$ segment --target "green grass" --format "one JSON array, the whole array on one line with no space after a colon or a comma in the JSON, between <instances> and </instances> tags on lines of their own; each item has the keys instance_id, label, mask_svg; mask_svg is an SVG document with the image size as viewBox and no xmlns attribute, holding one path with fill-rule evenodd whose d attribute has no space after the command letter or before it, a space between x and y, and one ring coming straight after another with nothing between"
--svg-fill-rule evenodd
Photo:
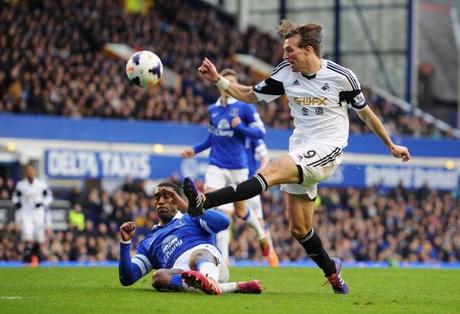
<instances>
[{"instance_id":1,"label":"green grass","mask_svg":"<svg viewBox=\"0 0 460 314\"><path fill-rule=\"evenodd\" d=\"M158 293L150 288L150 274L131 287L123 287L118 283L117 268L0 268L0 313L170 313L328 313L395 313L460 313L460 270L374 269L345 269L343 273L351 288L351 294L347 296L333 294L330 287L320 287L324 279L319 270L310 268L284 268L275 270L267 268L232 268L231 273L234 281L256 278L260 279L266 289L261 295L252 295L230 294L218 297L194 293Z\"/></svg>"}]
</instances>

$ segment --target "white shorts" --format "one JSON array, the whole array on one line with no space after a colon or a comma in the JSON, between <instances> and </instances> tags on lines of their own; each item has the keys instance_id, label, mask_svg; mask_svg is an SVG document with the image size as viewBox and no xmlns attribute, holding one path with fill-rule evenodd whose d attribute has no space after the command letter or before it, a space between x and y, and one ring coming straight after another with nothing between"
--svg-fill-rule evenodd
<instances>
[{"instance_id":1,"label":"white shorts","mask_svg":"<svg viewBox=\"0 0 460 314\"><path fill-rule=\"evenodd\" d=\"M190 263L193 252L203 249L209 252L216 258L217 264L219 271L219 277L218 281L221 283L228 282L229 278L229 271L227 266L223 259L221 252L214 245L206 244L200 244L188 250L179 256L173 265L172 269L180 269L184 271L190 270Z\"/></svg>"},{"instance_id":2,"label":"white shorts","mask_svg":"<svg viewBox=\"0 0 460 314\"><path fill-rule=\"evenodd\" d=\"M220 168L214 165L209 165L206 172L205 177L205 188L218 189L228 186L238 184L248 179L248 169L226 169ZM233 213L234 207L232 203L228 204L219 205L219 209L224 210L230 213Z\"/></svg>"},{"instance_id":3,"label":"white shorts","mask_svg":"<svg viewBox=\"0 0 460 314\"><path fill-rule=\"evenodd\" d=\"M311 200L317 196L317 184L322 181L327 179L335 170L339 166L343 159L343 153L341 148L328 146L317 144L304 144L301 146L290 149L289 155L294 159L295 163L301 167L303 171L303 184L281 184L281 190L293 194L307 194Z\"/></svg>"},{"instance_id":4,"label":"white shorts","mask_svg":"<svg viewBox=\"0 0 460 314\"><path fill-rule=\"evenodd\" d=\"M262 206L261 199L260 195L258 195L254 197L245 201L246 205L246 207L252 209L253 211L259 219L263 219L263 210Z\"/></svg>"},{"instance_id":5,"label":"white shorts","mask_svg":"<svg viewBox=\"0 0 460 314\"><path fill-rule=\"evenodd\" d=\"M46 221L45 210L43 209L29 209L31 210L20 209L16 214L17 223L21 226L21 239L24 241L35 241L41 243L45 242Z\"/></svg>"}]
</instances>

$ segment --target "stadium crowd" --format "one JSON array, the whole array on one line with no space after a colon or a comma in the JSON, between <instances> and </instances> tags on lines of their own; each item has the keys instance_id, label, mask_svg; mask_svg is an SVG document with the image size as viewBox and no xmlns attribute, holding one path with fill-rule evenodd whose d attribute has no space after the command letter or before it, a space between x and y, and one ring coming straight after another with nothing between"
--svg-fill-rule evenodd
<instances>
[{"instance_id":1,"label":"stadium crowd","mask_svg":"<svg viewBox=\"0 0 460 314\"><path fill-rule=\"evenodd\" d=\"M346 189L328 188L321 188L315 224L317 231L322 235L325 246L332 256L337 256L347 261L363 261L458 262L460 258L460 197L454 193L431 190L425 187L412 191L400 187L392 189L375 187L364 189L350 188ZM50 261L91 261L114 260L118 259L118 228L124 222L130 220L135 221L138 227L137 242L159 220L152 208L152 203L146 191L143 181L128 181L110 194L102 188L93 188L86 190L74 189L65 195L72 205L69 214L69 224L67 230L49 232L43 258ZM297 261L306 259L304 250L289 234L284 206L283 194L278 189L271 189L263 194L263 208L266 221L270 229L275 247L281 261ZM254 231L244 225L238 220L234 220L233 227L234 238L231 243L231 256L236 259L262 260ZM6 261L21 260L24 247L20 240L20 229L15 223L7 223L0 231L0 260ZM11 180L0 180L1 199L8 199L11 195ZM178 177L171 177L172 181L178 183Z\"/></svg>"},{"instance_id":2,"label":"stadium crowd","mask_svg":"<svg viewBox=\"0 0 460 314\"><path fill-rule=\"evenodd\" d=\"M147 15L125 12L120 1L73 1L25 0L0 2L0 112L55 115L73 117L95 117L124 119L169 120L207 124L207 105L218 96L215 87L204 83L197 75L196 69L205 55L214 60L220 69L231 67L241 73L240 81L253 85L258 80L249 68L235 61L232 56L237 52L249 53L275 66L282 58L282 49L277 40L252 28L243 33L236 32L233 19L204 5L199 9L181 0L157 0ZM345 260L451 262L460 261L460 197L454 193L430 190L424 187L412 192L401 187L390 190L375 187L364 189L321 188L315 224L328 252ZM158 220L143 182L128 182L111 193L100 187L81 190L77 188L59 198L68 199L71 205L68 230L49 231L43 258L50 261L83 261L116 260L118 256L118 227L125 221L134 220L139 228L138 241ZM152 90L143 90L129 85L124 74L125 61L108 55L102 47L107 42L124 43L138 49L155 50L166 66L181 76L181 82L174 89L158 86ZM281 261L293 261L305 259L304 249L289 235L282 192L273 188L263 194L264 213ZM365 93L376 114L383 118L390 133L432 137L451 136L389 102L365 88ZM233 225L234 239L231 244L231 255L238 259L262 260L254 232L236 219ZM24 249L18 225L10 222L0 229L0 261L21 260ZM256 106L266 126L289 128L292 122L287 102L281 101ZM0 200L10 200L15 184L12 179L0 177ZM356 116L351 115L351 133L369 132Z\"/></svg>"},{"instance_id":3,"label":"stadium crowd","mask_svg":"<svg viewBox=\"0 0 460 314\"><path fill-rule=\"evenodd\" d=\"M233 60L234 53L241 52L254 55L270 64L275 65L281 60L282 50L279 41L250 27L244 34L236 31L233 19L203 4L197 10L198 1L193 1L194 5L178 0L156 0L148 14L128 13L119 1L63 1L32 0L24 1L0 2L0 31L3 35L0 39L0 112L59 115L73 117L94 117L157 120L171 120L207 124L206 105L217 98L215 87L205 83L198 77L196 69L205 55L214 60L219 68L233 67L241 76L240 80L248 84L255 84L257 80L249 68ZM174 88L160 87L147 91L129 85L124 74L125 61L107 55L103 50L103 45L108 42L124 43L136 48L154 51L159 54L164 64L181 76L181 83ZM367 90L367 97L377 114L383 118L389 131L393 134L410 134L414 136L443 137L451 136ZM267 126L286 128L291 126L290 112L286 100L273 103L258 105L258 111ZM363 124L352 116L351 121L351 132L367 132Z\"/></svg>"}]
</instances>

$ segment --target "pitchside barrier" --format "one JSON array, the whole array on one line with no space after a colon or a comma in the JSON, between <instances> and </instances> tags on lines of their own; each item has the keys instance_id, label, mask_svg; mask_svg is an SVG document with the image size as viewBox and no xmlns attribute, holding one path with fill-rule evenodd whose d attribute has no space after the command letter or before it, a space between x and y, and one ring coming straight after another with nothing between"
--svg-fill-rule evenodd
<instances>
[{"instance_id":1,"label":"pitchside barrier","mask_svg":"<svg viewBox=\"0 0 460 314\"><path fill-rule=\"evenodd\" d=\"M85 118L87 119L76 119L61 117L18 115L1 113L0 118L0 147L5 148L0 154L0 164L17 161L37 160L40 167L40 174L61 184L67 180L97 179L122 180L128 176L136 179L157 180L168 177L173 173L201 179L207 167L207 152L200 154L195 158L184 160L179 156L182 150L199 142L209 133L205 126L193 125L182 123ZM400 184L408 188L417 188L424 185L436 189L457 191L459 186L460 170L460 141L453 139L427 139L407 137L392 137L395 142L409 147L413 158L409 163L403 163L391 156L385 147L375 135L349 135L349 145L345 148L344 163L324 185L365 187L378 185L382 187L394 187ZM291 130L268 129L265 138L272 158L287 152Z\"/></svg>"},{"instance_id":2,"label":"pitchside barrier","mask_svg":"<svg viewBox=\"0 0 460 314\"><path fill-rule=\"evenodd\" d=\"M138 179L156 180L168 177L173 173L201 179L207 167L207 152L191 159L183 160L180 156L181 151L185 148L201 141L208 133L206 126L193 125L182 123L103 119L74 119L61 117L0 114L0 147L3 146L4 152L0 153L0 163L18 161L37 160L40 166L41 174L62 183L66 180L99 179L122 180L128 176ZM451 190L457 191L459 186L460 170L460 141L452 139L428 139L405 137L392 137L395 142L409 147L413 158L409 163L403 163L391 156L385 147L375 135L350 135L343 164L324 185L365 187L378 185L382 187L394 187L400 184L408 188L417 188L424 185L434 189ZM267 129L265 139L272 157L278 156L286 152L291 130Z\"/></svg>"},{"instance_id":3,"label":"pitchside barrier","mask_svg":"<svg viewBox=\"0 0 460 314\"><path fill-rule=\"evenodd\" d=\"M54 230L66 230L68 225L68 213L70 205L70 202L62 200L54 200L51 205L47 212L50 216L51 225L50 227ZM10 200L0 200L0 229L3 228L6 223L15 221L15 217L17 210L14 205Z\"/></svg>"},{"instance_id":4,"label":"pitchside barrier","mask_svg":"<svg viewBox=\"0 0 460 314\"><path fill-rule=\"evenodd\" d=\"M460 269L460 263L458 262L453 263L441 262L430 263L414 262L405 262L393 261L389 262L355 261L346 261L342 264L347 268L396 268L436 269ZM40 263L40 267L118 267L118 261L81 262L67 261L60 262L44 262ZM267 262L246 260L238 260L230 263L230 267L270 267ZM302 260L303 261L285 262L280 262L280 267L306 267L317 268L317 265L313 262ZM6 268L29 267L29 264L15 261L0 261L0 268Z\"/></svg>"}]
</instances>

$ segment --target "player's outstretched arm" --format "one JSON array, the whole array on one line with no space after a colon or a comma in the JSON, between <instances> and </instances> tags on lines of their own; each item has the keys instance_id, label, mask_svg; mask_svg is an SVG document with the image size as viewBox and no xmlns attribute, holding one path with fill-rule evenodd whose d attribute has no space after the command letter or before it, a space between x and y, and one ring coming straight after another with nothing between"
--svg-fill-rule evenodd
<instances>
[{"instance_id":1,"label":"player's outstretched arm","mask_svg":"<svg viewBox=\"0 0 460 314\"><path fill-rule=\"evenodd\" d=\"M211 209L207 209L202 215L196 217L200 219L200 224L203 229L210 233L217 233L223 230L227 229L230 224L230 220L226 215L219 211Z\"/></svg>"},{"instance_id":2,"label":"player's outstretched arm","mask_svg":"<svg viewBox=\"0 0 460 314\"><path fill-rule=\"evenodd\" d=\"M120 232L121 238L120 247L119 272L119 278L120 282L123 286L127 286L131 285L135 282L142 277L142 273L140 269L137 265L132 262L130 254L131 244L131 239L133 235L136 228L134 222L125 222L120 227Z\"/></svg>"},{"instance_id":3,"label":"player's outstretched arm","mask_svg":"<svg viewBox=\"0 0 460 314\"><path fill-rule=\"evenodd\" d=\"M368 127L377 135L388 148L394 157L401 159L403 162L407 162L411 157L409 151L407 147L394 144L384 127L382 123L369 106L366 106L365 108L357 112L361 120L365 122Z\"/></svg>"},{"instance_id":4,"label":"player's outstretched arm","mask_svg":"<svg viewBox=\"0 0 460 314\"><path fill-rule=\"evenodd\" d=\"M233 128L241 133L246 137L252 139L260 139L264 137L265 133L265 129L258 126L249 126L244 124L239 116L235 116L231 121L231 124L232 128Z\"/></svg>"},{"instance_id":5,"label":"player's outstretched arm","mask_svg":"<svg viewBox=\"0 0 460 314\"><path fill-rule=\"evenodd\" d=\"M195 156L195 152L193 148L189 147L185 149L181 152L181 157L186 159Z\"/></svg>"},{"instance_id":6,"label":"player's outstretched arm","mask_svg":"<svg viewBox=\"0 0 460 314\"><path fill-rule=\"evenodd\" d=\"M247 86L236 83L231 82L220 75L217 70L214 64L207 58L205 58L202 63L198 70L202 74L204 78L213 83L220 89L225 90L229 94L235 98L248 103L256 102L257 98L253 91L251 86Z\"/></svg>"}]
</instances>

